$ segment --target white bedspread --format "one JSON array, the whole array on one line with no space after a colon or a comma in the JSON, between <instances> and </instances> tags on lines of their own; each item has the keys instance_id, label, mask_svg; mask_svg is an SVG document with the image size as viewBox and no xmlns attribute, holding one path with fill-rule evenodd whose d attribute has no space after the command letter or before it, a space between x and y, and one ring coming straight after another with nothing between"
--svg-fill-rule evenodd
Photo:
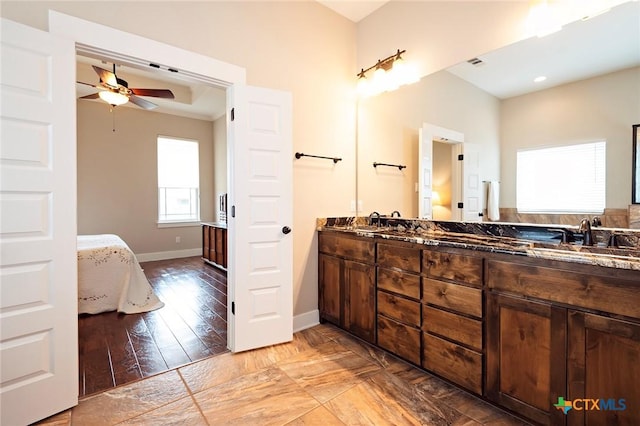
<instances>
[{"instance_id":1,"label":"white bedspread","mask_svg":"<svg viewBox=\"0 0 640 426\"><path fill-rule=\"evenodd\" d=\"M152 288L145 276L134 254L122 239L116 235L106 234L104 235L81 235L77 236L78 244L78 303L79 313L87 313L92 314L116 310L123 313L140 313L160 308L165 305L154 293Z\"/></svg>"}]
</instances>

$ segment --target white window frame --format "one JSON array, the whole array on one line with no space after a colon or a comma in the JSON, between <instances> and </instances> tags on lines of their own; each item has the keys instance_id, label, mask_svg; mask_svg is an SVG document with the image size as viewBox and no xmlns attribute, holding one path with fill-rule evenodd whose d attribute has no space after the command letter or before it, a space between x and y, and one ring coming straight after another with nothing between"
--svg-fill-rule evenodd
<instances>
[{"instance_id":1,"label":"white window frame","mask_svg":"<svg viewBox=\"0 0 640 426\"><path fill-rule=\"evenodd\" d=\"M606 140L522 149L516 152L516 205L518 213L556 214L602 214L606 206Z\"/></svg>"},{"instance_id":2,"label":"white window frame","mask_svg":"<svg viewBox=\"0 0 640 426\"><path fill-rule=\"evenodd\" d=\"M174 220L161 217L161 193L163 189L171 189L168 187L160 187L160 180L158 175L157 196L158 207L157 222L158 228L175 227L199 226L201 222L200 183L199 168L199 164L198 165L198 187L189 187L190 190L195 190L195 194L194 194L196 206L195 207L196 213L194 218L180 219L174 219ZM184 142L195 143L198 148L198 163L199 163L199 141L192 139L168 136L162 135L158 135L156 139L156 147L159 151L160 139L179 141ZM160 166L158 156L159 152L158 151L156 157L158 161L157 166L157 173L160 174Z\"/></svg>"}]
</instances>

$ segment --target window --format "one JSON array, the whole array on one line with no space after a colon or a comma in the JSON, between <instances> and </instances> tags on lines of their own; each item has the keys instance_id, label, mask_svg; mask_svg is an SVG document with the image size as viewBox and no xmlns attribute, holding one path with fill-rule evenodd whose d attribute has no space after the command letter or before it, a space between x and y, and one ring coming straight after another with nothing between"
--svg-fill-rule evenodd
<instances>
[{"instance_id":1,"label":"window","mask_svg":"<svg viewBox=\"0 0 640 426\"><path fill-rule=\"evenodd\" d=\"M199 221L199 166L198 141L171 138L159 136L157 140L158 170L158 223Z\"/></svg>"},{"instance_id":2,"label":"window","mask_svg":"<svg viewBox=\"0 0 640 426\"><path fill-rule=\"evenodd\" d=\"M606 142L598 142L538 149L517 151L517 175L516 204L518 212L553 213L603 213L605 206L605 176Z\"/></svg>"}]
</instances>

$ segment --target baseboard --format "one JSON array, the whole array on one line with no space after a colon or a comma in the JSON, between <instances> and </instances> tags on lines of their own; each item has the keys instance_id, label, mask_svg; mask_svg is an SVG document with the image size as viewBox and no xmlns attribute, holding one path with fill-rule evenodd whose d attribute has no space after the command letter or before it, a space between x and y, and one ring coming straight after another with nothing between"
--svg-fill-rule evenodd
<instances>
[{"instance_id":1,"label":"baseboard","mask_svg":"<svg viewBox=\"0 0 640 426\"><path fill-rule=\"evenodd\" d=\"M200 256L202 255L202 248L195 248L193 249L189 249L169 251L161 252L136 254L136 257L139 262L143 262L161 260L181 258L187 257Z\"/></svg>"},{"instance_id":2,"label":"baseboard","mask_svg":"<svg viewBox=\"0 0 640 426\"><path fill-rule=\"evenodd\" d=\"M293 329L294 333L314 326L319 324L319 309L313 310L293 317Z\"/></svg>"}]
</instances>

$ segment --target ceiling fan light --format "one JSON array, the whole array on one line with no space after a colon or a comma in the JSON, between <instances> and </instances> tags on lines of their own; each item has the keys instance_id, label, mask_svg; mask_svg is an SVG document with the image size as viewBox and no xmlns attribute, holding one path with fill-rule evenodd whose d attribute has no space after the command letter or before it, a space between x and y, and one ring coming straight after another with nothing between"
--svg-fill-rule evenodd
<instances>
[{"instance_id":1,"label":"ceiling fan light","mask_svg":"<svg viewBox=\"0 0 640 426\"><path fill-rule=\"evenodd\" d=\"M99 97L104 101L113 106L117 106L122 105L128 102L129 98L121 93L108 91L109 90L104 90L99 92Z\"/></svg>"}]
</instances>

